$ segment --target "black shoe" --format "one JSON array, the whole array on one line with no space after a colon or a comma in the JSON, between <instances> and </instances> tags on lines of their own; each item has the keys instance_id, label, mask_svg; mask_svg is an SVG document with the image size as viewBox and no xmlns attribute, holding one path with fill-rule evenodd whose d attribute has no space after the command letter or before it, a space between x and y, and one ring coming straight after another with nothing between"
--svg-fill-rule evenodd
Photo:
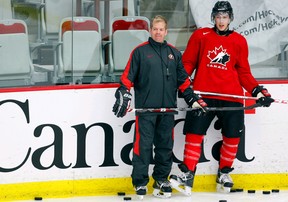
<instances>
[{"instance_id":1,"label":"black shoe","mask_svg":"<svg viewBox=\"0 0 288 202\"><path fill-rule=\"evenodd\" d=\"M135 186L135 190L137 195L143 196L146 195L147 191L147 186Z\"/></svg>"},{"instance_id":2,"label":"black shoe","mask_svg":"<svg viewBox=\"0 0 288 202\"><path fill-rule=\"evenodd\" d=\"M153 195L157 197L163 198L167 198L171 197L172 190L170 182L167 180L163 180L165 181L154 181L153 188L154 188Z\"/></svg>"}]
</instances>

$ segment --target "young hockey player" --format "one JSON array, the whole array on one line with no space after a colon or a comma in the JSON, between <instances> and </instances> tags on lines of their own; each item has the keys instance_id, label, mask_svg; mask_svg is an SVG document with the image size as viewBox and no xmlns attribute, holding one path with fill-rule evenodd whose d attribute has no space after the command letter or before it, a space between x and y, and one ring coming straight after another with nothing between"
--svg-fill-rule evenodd
<instances>
[{"instance_id":1,"label":"young hockey player","mask_svg":"<svg viewBox=\"0 0 288 202\"><path fill-rule=\"evenodd\" d=\"M243 88L255 97L260 98L256 101L267 108L274 101L266 89L258 84L254 77L252 76L248 60L248 47L245 38L241 35L229 29L229 23L234 19L232 5L227 1L218 1L213 7L211 15L211 19L214 24L214 28L201 28L195 31L190 38L182 60L185 68L190 76L195 70L195 75L193 83L193 89L201 92L210 92L222 94L244 95ZM197 164L201 154L201 147L203 139L213 119L217 116L222 126L222 131L223 143L220 150L220 156L219 167L216 180L217 184L217 190L223 192L229 192L233 186L233 182L229 174L233 169L232 165L236 156L239 142L244 128L244 110L237 111L222 111L208 112L204 115L197 116L192 112L187 112L184 126L185 140L184 158L179 167L182 172L180 175L171 175L170 179L172 186L190 196ZM237 99L231 97L207 96L201 96L206 104L210 107L243 107L243 100ZM182 185L186 188L181 189Z\"/></svg>"},{"instance_id":2,"label":"young hockey player","mask_svg":"<svg viewBox=\"0 0 288 202\"><path fill-rule=\"evenodd\" d=\"M182 56L180 52L164 40L167 33L167 22L165 18L161 16L156 16L151 22L150 32L151 36L148 41L141 44L133 50L125 69L121 77L120 85L115 94L116 100L113 111L117 117L123 117L126 113L130 103L132 96L130 92L132 85L134 85L135 97L135 108L176 108L177 88L183 93L184 98L190 106L203 107L207 105L198 96L194 94L190 86L190 80L182 64ZM172 189L168 177L170 173L172 165L173 144L174 113L151 113L136 113L132 164L133 168L131 177L133 186L135 187L136 193L141 199L146 195L149 178L148 170L151 159L152 150L154 144L154 161L155 165L153 171L152 176L155 181L153 185L154 190L153 195L158 197L167 198L171 196Z\"/></svg>"}]
</instances>

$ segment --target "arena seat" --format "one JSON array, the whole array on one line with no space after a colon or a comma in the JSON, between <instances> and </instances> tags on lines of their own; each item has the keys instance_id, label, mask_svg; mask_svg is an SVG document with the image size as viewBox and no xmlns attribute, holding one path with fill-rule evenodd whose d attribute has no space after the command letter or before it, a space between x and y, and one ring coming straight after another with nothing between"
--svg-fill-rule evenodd
<instances>
[{"instance_id":1,"label":"arena seat","mask_svg":"<svg viewBox=\"0 0 288 202\"><path fill-rule=\"evenodd\" d=\"M52 40L57 40L59 30L59 26L62 19L66 17L75 16L76 14L76 0L41 0L41 2L44 6L41 9L41 18L42 32L42 36L41 36L43 41Z\"/></svg>"},{"instance_id":2,"label":"arena seat","mask_svg":"<svg viewBox=\"0 0 288 202\"><path fill-rule=\"evenodd\" d=\"M102 55L102 47L101 28L100 23L97 18L89 17L69 17L63 19L60 24L59 35L58 61L58 66L57 64L54 71L55 71L60 82L67 82L74 81L78 80L80 82L97 83L101 82L101 76L104 70L104 63Z\"/></svg>"},{"instance_id":3,"label":"arena seat","mask_svg":"<svg viewBox=\"0 0 288 202\"><path fill-rule=\"evenodd\" d=\"M115 17L124 15L123 14L122 11L123 11L122 7L123 5L123 1L121 0L112 0L106 1L109 5L109 14L106 14L105 11L105 0L100 0L100 16L99 16L102 29L104 29L105 24L104 21L109 19L105 19L105 15L106 17L108 15L110 20ZM95 9L94 0L82 0L83 15L87 16L91 16L94 17L95 15ZM134 1L136 0L128 0L128 5L127 12L128 10L128 15L133 16L137 15L136 14L135 4Z\"/></svg>"},{"instance_id":4,"label":"arena seat","mask_svg":"<svg viewBox=\"0 0 288 202\"><path fill-rule=\"evenodd\" d=\"M5 20L0 20L0 82L0 86L15 86L30 85L35 84L32 77L34 69L33 65L31 61L29 46L28 34L27 27L26 23L22 20L10 19Z\"/></svg>"},{"instance_id":5,"label":"arena seat","mask_svg":"<svg viewBox=\"0 0 288 202\"><path fill-rule=\"evenodd\" d=\"M150 23L147 17L140 16L123 16L119 17L114 17L111 22L110 33L110 39L111 43L109 45L109 74L112 82L118 82L121 75L126 65L129 58L130 54L135 47L141 43L147 41L150 35L149 30Z\"/></svg>"},{"instance_id":6,"label":"arena seat","mask_svg":"<svg viewBox=\"0 0 288 202\"><path fill-rule=\"evenodd\" d=\"M7 0L3 1L4 0L0 1L0 19L12 19L12 9L11 0Z\"/></svg>"}]
</instances>

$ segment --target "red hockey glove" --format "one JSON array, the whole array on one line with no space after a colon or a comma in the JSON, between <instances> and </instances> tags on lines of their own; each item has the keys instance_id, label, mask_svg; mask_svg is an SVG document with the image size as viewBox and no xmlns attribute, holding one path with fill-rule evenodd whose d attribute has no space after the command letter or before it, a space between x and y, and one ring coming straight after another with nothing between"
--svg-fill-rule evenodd
<instances>
[{"instance_id":1,"label":"red hockey glove","mask_svg":"<svg viewBox=\"0 0 288 202\"><path fill-rule=\"evenodd\" d=\"M272 97L271 99L271 94L269 93L267 89L262 86L258 86L253 89L252 94L253 97L257 97L259 99L255 102L261 104L261 106L268 107L272 104L271 103L275 101Z\"/></svg>"},{"instance_id":2,"label":"red hockey glove","mask_svg":"<svg viewBox=\"0 0 288 202\"><path fill-rule=\"evenodd\" d=\"M127 89L123 86L121 86L116 90L115 95L116 101L114 105L112 110L117 117L124 117L126 115L127 111L127 110L130 106L130 104L132 96L128 89Z\"/></svg>"}]
</instances>

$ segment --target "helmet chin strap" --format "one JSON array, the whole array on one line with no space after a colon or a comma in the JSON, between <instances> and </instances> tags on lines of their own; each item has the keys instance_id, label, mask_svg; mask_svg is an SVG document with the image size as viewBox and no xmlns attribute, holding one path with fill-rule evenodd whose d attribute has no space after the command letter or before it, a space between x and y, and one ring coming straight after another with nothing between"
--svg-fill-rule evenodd
<instances>
[{"instance_id":1,"label":"helmet chin strap","mask_svg":"<svg viewBox=\"0 0 288 202\"><path fill-rule=\"evenodd\" d=\"M222 31L217 28L216 25L214 25L214 29L217 34L223 36L227 36L233 32L234 31L229 30L229 26L227 26L226 30Z\"/></svg>"}]
</instances>

